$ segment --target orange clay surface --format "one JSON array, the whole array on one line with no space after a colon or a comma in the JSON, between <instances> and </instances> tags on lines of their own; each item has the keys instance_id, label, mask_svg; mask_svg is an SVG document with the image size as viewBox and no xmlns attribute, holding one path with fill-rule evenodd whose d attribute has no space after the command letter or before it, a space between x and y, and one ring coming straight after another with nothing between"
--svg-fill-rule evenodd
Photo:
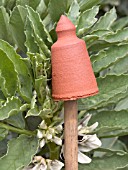
<instances>
[{"instance_id":1,"label":"orange clay surface","mask_svg":"<svg viewBox=\"0 0 128 170\"><path fill-rule=\"evenodd\" d=\"M52 54L52 95L53 99L57 101L60 100L66 101L67 100L75 100L79 98L83 98L85 97L92 96L98 93L98 89L95 77L92 68L89 56L87 51L85 42L77 37L76 35L76 31L75 27L72 23L66 16L62 15L57 25L56 30L58 38L57 42L54 43L51 50Z\"/></svg>"}]
</instances>

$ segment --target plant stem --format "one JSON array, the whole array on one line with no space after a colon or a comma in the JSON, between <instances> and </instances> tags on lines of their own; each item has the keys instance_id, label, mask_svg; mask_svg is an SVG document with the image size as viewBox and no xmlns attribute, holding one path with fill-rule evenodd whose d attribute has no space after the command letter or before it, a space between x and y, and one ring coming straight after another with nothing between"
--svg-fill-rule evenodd
<instances>
[{"instance_id":1,"label":"plant stem","mask_svg":"<svg viewBox=\"0 0 128 170\"><path fill-rule=\"evenodd\" d=\"M50 152L50 158L51 160L58 159L59 159L59 151L60 147L59 146L55 146L57 145L55 144L51 142L52 143L48 143L48 147Z\"/></svg>"},{"instance_id":2,"label":"plant stem","mask_svg":"<svg viewBox=\"0 0 128 170\"><path fill-rule=\"evenodd\" d=\"M19 134L25 134L31 136L35 135L37 133L35 131L31 131L27 130L14 127L7 124L5 124L1 122L0 123L0 127L11 131Z\"/></svg>"}]
</instances>

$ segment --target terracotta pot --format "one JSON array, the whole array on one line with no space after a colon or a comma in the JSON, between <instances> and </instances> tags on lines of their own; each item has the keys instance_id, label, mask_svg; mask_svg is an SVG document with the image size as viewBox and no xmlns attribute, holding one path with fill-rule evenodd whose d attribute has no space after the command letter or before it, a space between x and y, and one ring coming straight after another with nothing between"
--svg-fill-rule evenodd
<instances>
[{"instance_id":1,"label":"terracotta pot","mask_svg":"<svg viewBox=\"0 0 128 170\"><path fill-rule=\"evenodd\" d=\"M94 95L98 93L98 89L95 77L92 68L90 61L90 59L87 51L85 42L77 37L76 35L76 31L75 27L72 23L66 16L62 15L57 25L56 30L58 38L57 42L54 43L51 50L52 54L52 95L54 99L54 100L58 101L59 100L74 100L78 98L82 98Z\"/></svg>"}]
</instances>

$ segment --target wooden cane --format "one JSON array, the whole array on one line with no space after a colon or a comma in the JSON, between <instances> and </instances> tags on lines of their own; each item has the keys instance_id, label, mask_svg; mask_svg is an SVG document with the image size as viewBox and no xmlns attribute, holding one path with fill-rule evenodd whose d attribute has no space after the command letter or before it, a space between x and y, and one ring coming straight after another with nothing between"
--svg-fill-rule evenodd
<instances>
[{"instance_id":1,"label":"wooden cane","mask_svg":"<svg viewBox=\"0 0 128 170\"><path fill-rule=\"evenodd\" d=\"M78 133L77 128L78 130L77 121L77 101L75 100L71 100L73 101L65 101L64 104L64 135L64 149L65 165L65 169L68 170L78 170Z\"/></svg>"}]
</instances>

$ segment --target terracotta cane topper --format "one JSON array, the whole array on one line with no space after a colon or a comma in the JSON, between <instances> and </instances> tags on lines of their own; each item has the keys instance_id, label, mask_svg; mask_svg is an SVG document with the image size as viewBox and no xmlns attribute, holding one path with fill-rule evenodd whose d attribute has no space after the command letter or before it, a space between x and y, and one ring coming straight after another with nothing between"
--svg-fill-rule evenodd
<instances>
[{"instance_id":1,"label":"terracotta cane topper","mask_svg":"<svg viewBox=\"0 0 128 170\"><path fill-rule=\"evenodd\" d=\"M87 51L85 42L77 37L76 35L76 31L75 27L72 23L66 16L62 15L57 25L56 30L58 38L57 42L54 43L51 50L52 54L52 95L54 99L54 100L58 101L59 100L75 100L79 98L82 98L94 95L98 93L98 89L95 77L92 68L90 61L90 59Z\"/></svg>"},{"instance_id":2,"label":"terracotta cane topper","mask_svg":"<svg viewBox=\"0 0 128 170\"><path fill-rule=\"evenodd\" d=\"M86 46L84 41L80 39L76 36L76 31L75 27L72 23L66 16L62 15L57 25L56 30L58 38L57 42L53 44L51 51L52 53L52 95L55 101L64 100L64 150L65 166L65 170L78 170L78 122L77 118L78 114L77 109L77 99L86 97L94 95L98 93L97 83L92 69Z\"/></svg>"}]
</instances>

